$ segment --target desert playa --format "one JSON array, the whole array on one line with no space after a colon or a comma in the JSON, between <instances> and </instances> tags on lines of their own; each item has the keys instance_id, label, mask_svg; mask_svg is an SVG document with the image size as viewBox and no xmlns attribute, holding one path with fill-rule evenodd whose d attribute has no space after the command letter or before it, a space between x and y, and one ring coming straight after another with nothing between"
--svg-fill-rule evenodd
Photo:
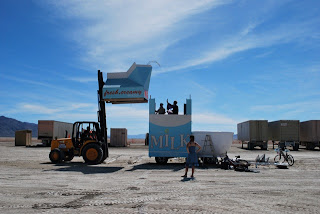
<instances>
[{"instance_id":1,"label":"desert playa","mask_svg":"<svg viewBox=\"0 0 320 214\"><path fill-rule=\"evenodd\" d=\"M46 147L15 147L12 138L2 138L0 144L0 213L146 213L297 213L318 213L320 190L319 150L309 151L304 149L289 152L295 157L295 164L288 169L279 169L273 166L258 166L259 173L247 172L239 172L232 170L225 170L213 165L206 165L196 169L195 179L184 179L180 177L184 172L184 159L173 159L166 165L156 165L154 158L148 158L148 147L135 140L129 147L117 148L110 148L110 156L105 163L98 165L86 165L81 157L75 157L73 161L59 164L51 164L48 157L50 149ZM255 157L264 153L272 160L276 153L270 144L268 151L242 149L240 144L234 143L229 152L229 158L238 155L247 160L254 161Z\"/></svg>"}]
</instances>

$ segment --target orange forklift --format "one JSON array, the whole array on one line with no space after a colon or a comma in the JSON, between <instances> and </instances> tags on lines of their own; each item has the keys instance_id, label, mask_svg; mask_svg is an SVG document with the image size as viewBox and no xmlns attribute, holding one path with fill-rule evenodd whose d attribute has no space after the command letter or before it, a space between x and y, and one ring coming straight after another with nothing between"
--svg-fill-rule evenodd
<instances>
[{"instance_id":1,"label":"orange forklift","mask_svg":"<svg viewBox=\"0 0 320 214\"><path fill-rule=\"evenodd\" d=\"M51 145L51 151L49 155L51 162L56 163L64 161L71 161L74 156L82 156L85 162L89 164L101 164L108 156L107 131L106 119L105 102L115 104L148 103L148 91L152 69L152 65L139 65L133 62L133 65L129 68L127 72L123 72L107 73L107 82L104 82L102 72L98 71L98 82L99 88L97 92L98 94L98 123L86 121L75 122L73 125L72 137L52 140Z\"/></svg>"},{"instance_id":2,"label":"orange forklift","mask_svg":"<svg viewBox=\"0 0 320 214\"><path fill-rule=\"evenodd\" d=\"M107 133L105 103L102 92L104 84L102 71L101 73L99 69L98 74L98 81L99 85L98 96L98 122L100 123L89 121L80 121L73 124L72 138L64 138L60 139L52 140L51 145L51 151L49 157L52 163L58 163L64 161L70 161L76 156L82 156L85 162L89 164L98 164L103 162L108 156Z\"/></svg>"}]
</instances>

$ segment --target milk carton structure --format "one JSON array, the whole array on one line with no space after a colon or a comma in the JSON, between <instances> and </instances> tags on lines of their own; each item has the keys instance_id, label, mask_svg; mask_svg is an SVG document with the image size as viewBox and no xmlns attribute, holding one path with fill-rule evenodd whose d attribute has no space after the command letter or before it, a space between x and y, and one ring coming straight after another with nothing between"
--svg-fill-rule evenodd
<instances>
[{"instance_id":1,"label":"milk carton structure","mask_svg":"<svg viewBox=\"0 0 320 214\"><path fill-rule=\"evenodd\" d=\"M182 157L188 157L186 146L190 139L190 135L195 135L195 140L203 148L198 154L199 158L215 159L217 157L224 157L231 146L233 138L233 132L226 132L192 131L192 107L191 109L192 99L186 99L186 101L183 114L179 115L175 114L155 114L156 106L155 99L149 99L149 157L155 157L157 163L166 163L169 158Z\"/></svg>"},{"instance_id":2,"label":"milk carton structure","mask_svg":"<svg viewBox=\"0 0 320 214\"><path fill-rule=\"evenodd\" d=\"M156 106L155 99L149 99L149 156L158 158L165 157L165 158L182 157L187 157L186 144L189 142L191 133L191 99L186 99L185 110L183 115L173 114L155 114Z\"/></svg>"}]
</instances>

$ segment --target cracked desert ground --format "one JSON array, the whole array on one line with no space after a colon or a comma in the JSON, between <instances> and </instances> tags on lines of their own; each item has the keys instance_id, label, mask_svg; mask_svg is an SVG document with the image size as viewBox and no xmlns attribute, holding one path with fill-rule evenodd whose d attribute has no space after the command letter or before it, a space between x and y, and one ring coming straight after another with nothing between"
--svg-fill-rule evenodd
<instances>
[{"instance_id":1,"label":"cracked desert ground","mask_svg":"<svg viewBox=\"0 0 320 214\"><path fill-rule=\"evenodd\" d=\"M196 169L195 179L184 179L180 177L184 172L184 159L173 159L166 165L157 165L153 158L148 158L148 147L141 144L132 144L128 147L118 148L109 148L110 155L105 163L93 166L84 164L82 157L76 157L70 162L55 164L50 163L48 156L50 148L46 147L15 147L12 139L2 139L0 143L0 213L127 213L320 213L319 207L320 201L320 150L310 151L304 149L289 152L295 157L295 164L288 169L279 169L272 165L268 166L258 166L259 173L225 170L213 165L205 165ZM267 152L258 149L250 151L242 149L240 144L233 144L229 152L229 158L236 155L253 162L256 156L264 154L272 160L276 153L270 144ZM250 167L255 170L255 165Z\"/></svg>"}]
</instances>

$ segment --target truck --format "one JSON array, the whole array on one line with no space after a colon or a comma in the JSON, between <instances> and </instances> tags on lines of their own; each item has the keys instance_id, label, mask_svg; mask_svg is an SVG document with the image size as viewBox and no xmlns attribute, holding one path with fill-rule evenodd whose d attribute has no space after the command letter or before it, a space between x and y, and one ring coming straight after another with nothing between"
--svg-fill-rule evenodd
<instances>
[{"instance_id":1,"label":"truck","mask_svg":"<svg viewBox=\"0 0 320 214\"><path fill-rule=\"evenodd\" d=\"M318 146L320 150L320 120L308 120L310 121L305 121L300 123L300 145L305 146L307 150L314 150L316 146L317 148Z\"/></svg>"},{"instance_id":2,"label":"truck","mask_svg":"<svg viewBox=\"0 0 320 214\"><path fill-rule=\"evenodd\" d=\"M183 114L155 114L156 106L155 98L149 99L149 133L148 137L149 151L149 157L154 157L157 164L166 164L170 158L184 158L188 156L186 145L190 140L190 135L195 135L195 141L199 143L202 149L198 154L198 157L209 163L215 163L218 157L224 157L227 151L230 147L232 143L233 133L231 132L206 132L194 131L193 133L191 127L192 123L191 106L192 102L191 98L186 100Z\"/></svg>"},{"instance_id":3,"label":"truck","mask_svg":"<svg viewBox=\"0 0 320 214\"><path fill-rule=\"evenodd\" d=\"M283 149L284 147L291 146L295 152L299 149L300 139L300 121L298 120L279 120L277 121L270 122L268 123L269 135L269 139L273 141L273 147L277 141L278 145L278 147L279 147Z\"/></svg>"},{"instance_id":4,"label":"truck","mask_svg":"<svg viewBox=\"0 0 320 214\"><path fill-rule=\"evenodd\" d=\"M63 122L52 120L38 120L38 139L41 140L43 145L46 146L50 146L52 141L52 140L60 138L66 138L71 136L73 128L73 124L71 123Z\"/></svg>"},{"instance_id":5,"label":"truck","mask_svg":"<svg viewBox=\"0 0 320 214\"><path fill-rule=\"evenodd\" d=\"M252 150L253 148L257 146L264 150L268 150L268 121L266 120L250 120L237 124L237 134L238 140L240 140L242 144L242 149L244 144L247 144L247 149Z\"/></svg>"}]
</instances>

